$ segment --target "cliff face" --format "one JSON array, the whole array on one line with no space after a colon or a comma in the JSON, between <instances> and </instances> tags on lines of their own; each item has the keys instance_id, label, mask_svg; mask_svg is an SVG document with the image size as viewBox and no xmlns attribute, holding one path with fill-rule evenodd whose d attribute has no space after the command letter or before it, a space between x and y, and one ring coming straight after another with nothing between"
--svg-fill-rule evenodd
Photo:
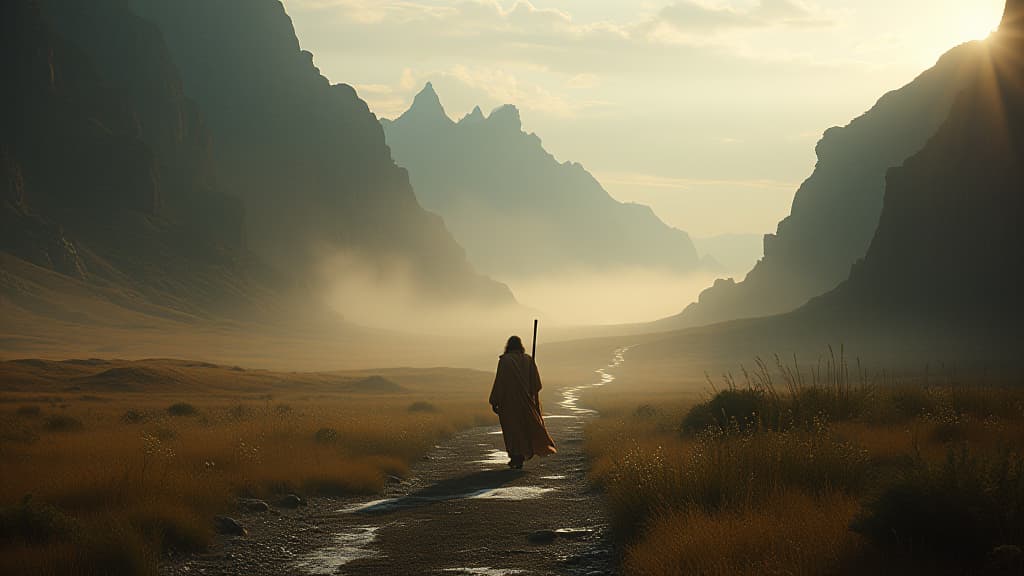
<instances>
[{"instance_id":1,"label":"cliff face","mask_svg":"<svg viewBox=\"0 0 1024 576\"><path fill-rule=\"evenodd\" d=\"M998 347L1018 342L1024 307L1019 288L1024 277L1024 230L1021 220L1024 209L1024 1L1010 0L1000 31L985 46L983 65L977 68L940 129L921 151L888 173L886 194L878 229L866 256L842 287L808 306L812 312L838 310L843 316L868 315L882 327L892 322L933 327L968 341Z\"/></svg>"},{"instance_id":2,"label":"cliff face","mask_svg":"<svg viewBox=\"0 0 1024 576\"><path fill-rule=\"evenodd\" d=\"M818 162L814 171L796 193L790 215L780 222L776 234L765 236L764 255L742 282L719 280L679 315L661 322L664 327L688 327L739 318L761 316L787 312L832 289L848 277L852 265L865 255L879 221L887 169L898 165L921 148L945 120L954 101L980 67L984 50L977 42L955 48L942 57L935 66L904 87L883 96L873 108L845 127L828 129L817 146Z\"/></svg>"},{"instance_id":3,"label":"cliff face","mask_svg":"<svg viewBox=\"0 0 1024 576\"><path fill-rule=\"evenodd\" d=\"M456 123L447 116L429 82L406 113L393 121L381 121L397 162L409 170L417 195L425 207L442 215L476 268L499 277L543 274L571 269L609 269L619 267L652 267L680 272L692 271L698 264L697 252L687 234L664 224L647 206L619 203L579 164L557 162L543 147L537 135L523 133L518 109L504 105L486 116L478 108Z\"/></svg>"},{"instance_id":4,"label":"cliff face","mask_svg":"<svg viewBox=\"0 0 1024 576\"><path fill-rule=\"evenodd\" d=\"M80 279L117 284L147 294L156 300L186 302L191 309L211 309L241 282L240 260L244 259L240 204L212 188L211 173L204 148L209 140L193 106L182 96L179 81L156 32L111 3L90 3L92 14L103 18L106 41L123 49L119 66L107 69L75 35L64 35L53 12L27 0L14 0L3 3L3 60L8 82L0 101L0 185L3 189L1 250L30 262Z\"/></svg>"},{"instance_id":5,"label":"cliff face","mask_svg":"<svg viewBox=\"0 0 1024 576\"><path fill-rule=\"evenodd\" d=\"M307 275L321 257L336 252L356 252L368 262L398 261L410 274L422 294L436 298L491 302L512 302L508 288L476 274L438 216L425 212L416 201L407 173L393 162L380 125L351 87L343 84L331 85L313 64L311 54L301 50L289 18L278 0L186 1L128 0L134 11L158 25L182 74L185 92L199 103L213 133L213 150L223 184L245 200L249 246L276 266L294 275Z\"/></svg>"}]
</instances>

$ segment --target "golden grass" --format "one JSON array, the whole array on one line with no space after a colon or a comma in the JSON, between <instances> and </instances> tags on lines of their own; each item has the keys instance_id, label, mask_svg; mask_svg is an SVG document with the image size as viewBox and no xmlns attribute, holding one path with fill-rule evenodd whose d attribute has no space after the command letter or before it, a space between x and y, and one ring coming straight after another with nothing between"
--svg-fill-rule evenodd
<instances>
[{"instance_id":1,"label":"golden grass","mask_svg":"<svg viewBox=\"0 0 1024 576\"><path fill-rule=\"evenodd\" d=\"M922 552L904 547L878 526L901 521L915 509L919 485L936 501L984 502L985 507L966 506L966 511L994 515L977 521L999 524L999 536L1014 544L1024 527L1021 509L1015 504L1024 494L1017 469L1024 440L1024 389L1009 387L927 383L923 381L848 384L832 378L826 386L803 386L792 376L784 390L775 391L763 371L752 388L729 387L725 390L755 390L756 408L783 416L768 424L756 414L745 423L719 411L726 423L692 433L687 427L694 413L717 415L708 402L694 412L685 392L674 402L636 398L612 407L587 427L587 451L591 459L591 480L605 491L615 533L626 546L625 574L806 574L861 573L899 564L914 573ZM944 517L940 509L918 546L935 545L961 525L954 511ZM978 546L970 560L939 567L950 572L978 569ZM990 464L956 466L956 477L945 471L953 453L959 461ZM1005 512L997 513L990 494L998 485ZM851 529L851 524L869 527L864 537Z\"/></svg>"},{"instance_id":2,"label":"golden grass","mask_svg":"<svg viewBox=\"0 0 1024 576\"><path fill-rule=\"evenodd\" d=\"M675 510L662 514L653 521L641 541L627 549L624 564L626 573L647 576L673 576L681 574L698 574L708 576L727 576L784 574L791 575L817 575L838 573L843 559L857 554L863 545L859 536L850 532L847 526L859 508L857 500L845 495L833 494L814 499L797 491L777 494L760 507L716 513L697 510Z\"/></svg>"},{"instance_id":3,"label":"golden grass","mask_svg":"<svg viewBox=\"0 0 1024 576\"><path fill-rule=\"evenodd\" d=\"M0 512L12 518L29 518L8 528L0 520L0 573L67 574L154 574L161 554L202 550L213 541L213 515L233 512L239 496L274 499L284 494L339 496L380 492L388 475L406 475L410 465L438 441L462 428L494 421L485 401L489 383L487 374L452 373L452 380L446 383L440 370L424 371L421 381L414 370L392 375L404 391L396 393L354 393L346 383L363 375L298 375L262 373L248 378L228 369L173 367L184 384L180 393L171 386L154 384L154 393L99 391L95 393L44 381L33 392L13 391L0 396ZM70 533L58 533L46 527L54 514L74 526ZM25 525L41 524L41 538L25 539ZM436 411L409 410L415 402L430 402ZM50 424L58 417L81 425L55 427ZM182 403L192 405L193 410L169 407ZM210 372L218 376L206 387Z\"/></svg>"}]
</instances>

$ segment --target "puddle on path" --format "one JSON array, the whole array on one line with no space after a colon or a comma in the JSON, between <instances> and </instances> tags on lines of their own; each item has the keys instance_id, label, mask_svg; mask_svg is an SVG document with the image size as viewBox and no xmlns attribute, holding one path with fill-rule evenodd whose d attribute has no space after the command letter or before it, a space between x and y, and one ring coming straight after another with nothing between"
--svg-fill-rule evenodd
<instances>
[{"instance_id":1,"label":"puddle on path","mask_svg":"<svg viewBox=\"0 0 1024 576\"><path fill-rule=\"evenodd\" d=\"M555 490L554 488L548 488L533 486L512 486L481 490L466 497L473 499L508 500L514 500L518 501L538 498Z\"/></svg>"},{"instance_id":2,"label":"puddle on path","mask_svg":"<svg viewBox=\"0 0 1024 576\"><path fill-rule=\"evenodd\" d=\"M578 405L580 394L587 389L599 387L609 384L615 381L615 376L606 371L619 367L624 361L624 354L628 351L629 347L626 347L615 350L612 362L605 367L595 370L599 378L597 382L578 386L563 388L562 393L563 400L558 404L563 408L569 411L575 415L582 415L597 414L594 410L579 407Z\"/></svg>"},{"instance_id":3,"label":"puddle on path","mask_svg":"<svg viewBox=\"0 0 1024 576\"><path fill-rule=\"evenodd\" d=\"M456 574L470 576L510 576L513 574L526 574L521 570L508 570L501 568L445 568L443 572L449 572Z\"/></svg>"},{"instance_id":4,"label":"puddle on path","mask_svg":"<svg viewBox=\"0 0 1024 576\"><path fill-rule=\"evenodd\" d=\"M363 526L354 528L350 531L334 535L334 544L305 554L296 560L294 564L295 568L307 574L318 575L336 574L341 566L356 560L371 557L377 553L369 548L375 539L378 526Z\"/></svg>"},{"instance_id":5,"label":"puddle on path","mask_svg":"<svg viewBox=\"0 0 1024 576\"><path fill-rule=\"evenodd\" d=\"M477 464L494 465L507 465L509 458L506 452L503 450L492 449L485 454L484 459L473 461Z\"/></svg>"}]
</instances>

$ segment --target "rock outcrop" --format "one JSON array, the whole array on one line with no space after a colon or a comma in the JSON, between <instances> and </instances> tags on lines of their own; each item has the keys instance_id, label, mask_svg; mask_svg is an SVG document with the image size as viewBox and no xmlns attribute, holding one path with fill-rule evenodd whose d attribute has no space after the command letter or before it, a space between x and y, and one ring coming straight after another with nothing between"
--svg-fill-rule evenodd
<instances>
[{"instance_id":1,"label":"rock outcrop","mask_svg":"<svg viewBox=\"0 0 1024 576\"><path fill-rule=\"evenodd\" d=\"M500 278L538 275L569 270L596 270L629 267L644 267L686 272L698 267L697 253L687 233L666 225L646 206L621 203L612 198L580 164L556 161L543 147L537 135L523 132L518 109L510 105L501 106L485 116L478 107L456 123L447 116L432 85L428 83L405 113L393 121L381 121L397 162L408 169L418 197L425 207L442 215L458 241L464 246L471 262L479 269Z\"/></svg>"},{"instance_id":2,"label":"rock outcrop","mask_svg":"<svg viewBox=\"0 0 1024 576\"><path fill-rule=\"evenodd\" d=\"M1019 350L1024 311L1020 290L1024 276L1024 227L1021 220L1024 213L1024 0L1009 0L1000 30L984 45L983 66L977 67L941 128L922 150L888 173L886 194L877 231L864 260L855 267L848 281L833 292L809 304L805 314L820 317L859 318L883 330L895 324L918 328L924 337L942 333L970 348L967 352L983 356Z\"/></svg>"},{"instance_id":3,"label":"rock outcrop","mask_svg":"<svg viewBox=\"0 0 1024 576\"><path fill-rule=\"evenodd\" d=\"M655 323L658 328L682 328L741 318L785 313L832 289L848 277L852 265L864 257L879 221L887 171L920 150L944 121L957 95L965 88L982 65L985 48L976 42L956 47L909 84L882 97L873 108L846 126L827 129L816 148L818 160L815 170L796 192L790 215L780 222L776 233L764 238L764 256L741 282L723 278L701 294L699 299L677 316Z\"/></svg>"},{"instance_id":4,"label":"rock outcrop","mask_svg":"<svg viewBox=\"0 0 1024 576\"><path fill-rule=\"evenodd\" d=\"M509 289L476 273L440 218L423 210L417 201L405 170L394 164L380 124L351 86L331 83L314 67L312 54L301 49L290 20L278 0L234 0L211 2L204 0L130 0L126 3L142 17L152 20L162 32L183 78L185 93L198 102L213 134L213 152L223 184L245 200L249 247L290 276L306 278L334 254L354 255L366 266L388 265L401 269L423 297L463 302L512 303Z\"/></svg>"},{"instance_id":5,"label":"rock outcrop","mask_svg":"<svg viewBox=\"0 0 1024 576\"><path fill-rule=\"evenodd\" d=\"M241 203L216 188L206 151L209 139L195 106L183 96L177 76L158 32L112 2L37 2L14 0L3 3L3 58L8 81L0 102L0 184L3 188L1 250L28 262L79 279L120 286L159 302L194 311L211 311L230 300L234 306L246 298ZM87 41L98 34L103 36L110 58L102 58ZM62 15L73 13L82 18L74 27L62 26Z\"/></svg>"}]
</instances>

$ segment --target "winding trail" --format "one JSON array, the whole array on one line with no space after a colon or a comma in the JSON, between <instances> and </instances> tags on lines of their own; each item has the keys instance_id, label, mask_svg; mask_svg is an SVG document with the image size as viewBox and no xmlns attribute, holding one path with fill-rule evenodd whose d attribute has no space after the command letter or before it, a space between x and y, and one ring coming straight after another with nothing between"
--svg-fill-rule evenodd
<instances>
[{"instance_id":1,"label":"winding trail","mask_svg":"<svg viewBox=\"0 0 1024 576\"><path fill-rule=\"evenodd\" d=\"M615 562L602 497L587 485L583 437L584 424L597 412L579 406L580 395L590 389L611 384L628 348L615 350L611 363L595 371L597 381L559 389L561 399L544 418L560 452L552 457L531 459L521 471L508 470L499 426L480 427L463 431L434 448L412 472L409 479L389 485L383 498L372 500L312 499L306 508L268 513L243 513L238 518L251 532L247 538L222 538L211 552L166 563L160 572L173 576L189 574L402 575L436 574L498 576L517 574L602 575L615 573Z\"/></svg>"}]
</instances>

